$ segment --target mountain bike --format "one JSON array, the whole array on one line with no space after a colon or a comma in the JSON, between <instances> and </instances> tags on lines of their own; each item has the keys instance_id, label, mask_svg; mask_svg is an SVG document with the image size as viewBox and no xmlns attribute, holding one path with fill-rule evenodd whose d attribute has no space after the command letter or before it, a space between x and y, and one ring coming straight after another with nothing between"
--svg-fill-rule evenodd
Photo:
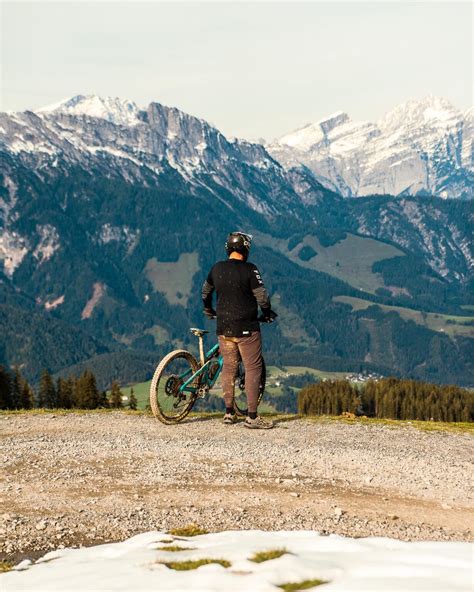
<instances>
[{"instance_id":1,"label":"mountain bike","mask_svg":"<svg viewBox=\"0 0 474 592\"><path fill-rule=\"evenodd\" d=\"M211 388L215 385L223 366L223 361L218 342L205 354L204 349L204 336L208 331L196 328L189 329L199 339L199 362L189 351L181 349L175 350L166 355L157 366L150 385L150 405L154 415L165 424L175 424L183 420L189 413L198 399L205 399ZM238 415L243 416L247 415L247 398L245 392L245 370L242 360L238 366L235 384L234 409ZM265 364L263 360L262 375L259 391L258 403L260 403L265 389L266 377Z\"/></svg>"}]
</instances>

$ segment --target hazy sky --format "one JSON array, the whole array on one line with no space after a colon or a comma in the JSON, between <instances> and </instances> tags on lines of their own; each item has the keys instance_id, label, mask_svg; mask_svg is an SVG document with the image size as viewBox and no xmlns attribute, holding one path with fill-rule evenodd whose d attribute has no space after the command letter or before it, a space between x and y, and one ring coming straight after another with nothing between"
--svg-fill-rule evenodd
<instances>
[{"instance_id":1,"label":"hazy sky","mask_svg":"<svg viewBox=\"0 0 474 592\"><path fill-rule=\"evenodd\" d=\"M95 94L127 97L144 106L153 99L207 119L228 135L270 139L339 110L347 111L354 119L375 120L402 101L431 94L445 96L462 110L472 106L472 6L470 2L277 2L111 2L22 2L18 0L1 3L1 110L34 109L76 94Z\"/></svg>"}]
</instances>

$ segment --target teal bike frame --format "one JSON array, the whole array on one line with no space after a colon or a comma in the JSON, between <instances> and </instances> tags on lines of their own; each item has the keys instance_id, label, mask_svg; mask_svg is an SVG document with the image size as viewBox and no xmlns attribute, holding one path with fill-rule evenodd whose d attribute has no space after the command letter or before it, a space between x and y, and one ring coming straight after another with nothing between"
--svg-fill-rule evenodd
<instances>
[{"instance_id":1,"label":"teal bike frame","mask_svg":"<svg viewBox=\"0 0 474 592\"><path fill-rule=\"evenodd\" d=\"M183 384L179 387L179 393L189 392L199 396L205 396L205 391L203 394L203 386L206 392L213 387L218 378L223 366L223 358L220 353L219 344L215 344L205 355L204 353L202 336L199 336L200 361L202 366L193 374L191 368L179 376L180 380L185 380ZM191 386L198 379L197 386ZM217 369L214 364L218 365Z\"/></svg>"}]
</instances>

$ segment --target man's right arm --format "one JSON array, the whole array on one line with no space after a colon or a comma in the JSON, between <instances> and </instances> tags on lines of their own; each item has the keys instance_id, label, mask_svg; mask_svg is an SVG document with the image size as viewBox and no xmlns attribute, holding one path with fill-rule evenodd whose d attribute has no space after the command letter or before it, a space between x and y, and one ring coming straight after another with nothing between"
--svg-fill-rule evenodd
<instances>
[{"instance_id":1,"label":"man's right arm","mask_svg":"<svg viewBox=\"0 0 474 592\"><path fill-rule=\"evenodd\" d=\"M272 311L270 298L264 284L260 273L257 267L253 266L251 273L250 282L253 294L257 302L261 309L263 316L268 322L272 322L277 315Z\"/></svg>"}]
</instances>

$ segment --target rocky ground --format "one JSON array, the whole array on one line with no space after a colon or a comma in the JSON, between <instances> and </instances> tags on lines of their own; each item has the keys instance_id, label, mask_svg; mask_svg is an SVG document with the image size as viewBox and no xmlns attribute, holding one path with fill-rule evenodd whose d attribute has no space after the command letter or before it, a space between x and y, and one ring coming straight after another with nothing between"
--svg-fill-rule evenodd
<instances>
[{"instance_id":1,"label":"rocky ground","mask_svg":"<svg viewBox=\"0 0 474 592\"><path fill-rule=\"evenodd\" d=\"M91 413L55 414L0 414L1 472L0 558L16 561L26 557L34 559L50 549L119 540L144 531L163 530L194 523L210 531L229 529L309 529L352 536L386 536L406 540L473 540L473 494L469 487L473 464L474 438L466 433L424 432L409 426L399 427L377 424L305 420L280 421L273 431L246 430L242 424L226 426L217 418L191 418L176 426L165 426L147 414Z\"/></svg>"}]
</instances>

